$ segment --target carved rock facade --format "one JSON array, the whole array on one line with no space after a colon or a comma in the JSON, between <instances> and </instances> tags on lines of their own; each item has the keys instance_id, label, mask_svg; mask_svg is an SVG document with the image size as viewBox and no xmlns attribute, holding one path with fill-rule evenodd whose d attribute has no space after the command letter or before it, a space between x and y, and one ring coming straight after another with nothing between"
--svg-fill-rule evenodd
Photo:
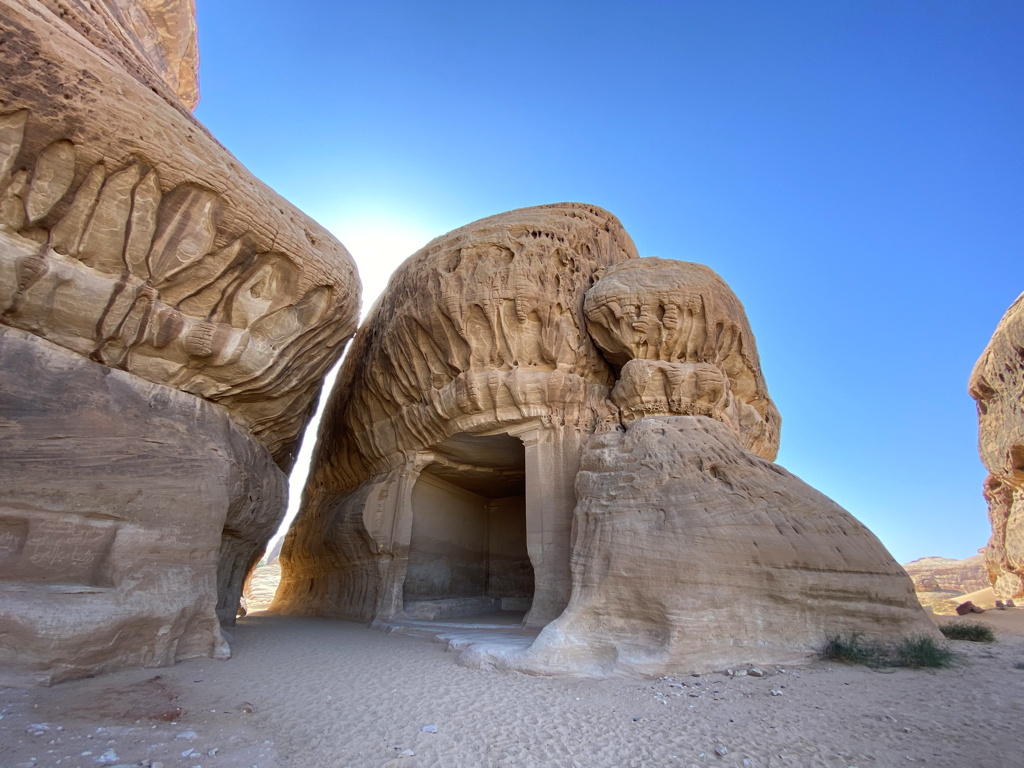
<instances>
[{"instance_id":1,"label":"carved rock facade","mask_svg":"<svg viewBox=\"0 0 1024 768\"><path fill-rule=\"evenodd\" d=\"M406 610L432 616L454 615L486 605L532 606L529 623L542 626L559 614L567 602L574 485L582 442L615 415L608 398L614 374L586 332L583 297L600 269L637 256L631 240L613 215L592 206L565 204L525 209L485 219L432 241L399 268L374 311L357 333L326 410L303 507L282 549L283 575L275 610L370 620L406 615Z\"/></svg>"},{"instance_id":2,"label":"carved rock facade","mask_svg":"<svg viewBox=\"0 0 1024 768\"><path fill-rule=\"evenodd\" d=\"M211 645L186 639L192 626L217 626L209 595L198 583L221 582L215 601L222 619L231 621L245 575L279 518L282 489L325 373L354 331L359 299L354 265L342 245L245 171L188 113L196 95L194 10L190 0L59 0L0 0L0 57L5 75L0 85L0 325L26 333L18 344L38 346L39 370L14 366L5 359L5 406L40 385L35 376L57 376L66 366L84 364L79 377L67 381L68 406L91 395L74 383L103 381L87 370L127 377L126 397L154 398L166 389L195 404L177 408L177 422L143 409L119 416L115 399L98 407L98 443L45 442L46 419L36 412L33 431L22 444L28 462L43 458L71 472L63 480L83 499L91 482L95 499L81 514L112 514L111 539L95 543L119 551L118 568L129 571L131 534L135 514L112 511L120 496L91 470L88 452L103 445L104 430L149 432L153 446L162 444L164 429L179 435L193 429L197 442L221 440L219 458L210 458L211 485L197 492L195 473L175 472L174 484L204 546L225 537L212 571L203 551L194 564L210 572L183 580L177 598L166 597L167 612L191 600L198 619L123 631L118 645L53 672L66 677L133 658L160 664ZM31 503L24 486L20 500L0 499L0 524L25 532L26 542L61 538L51 522L73 513L44 491ZM18 552L7 555L0 579L25 586L54 581ZM142 582L104 577L103 583L123 604L144 605ZM168 465L155 448L149 465L145 453L130 465L140 491ZM0 608L7 615L22 615L39 595L27 587L14 609L5 587ZM246 482L262 487L260 501L241 511L236 497ZM47 400L55 437L66 420L57 400ZM99 621L101 600L67 598ZM145 633L169 626L171 635L159 641L169 652L144 651L158 641ZM25 620L18 630L19 642L44 625ZM0 424L4 437L21 434L17 418ZM45 677L43 655L31 659L32 674ZM147 545L139 544L136 567L146 571ZM72 642L75 612L71 609L62 630ZM73 590L95 586L84 576L69 581ZM152 481L162 494L171 493L165 481ZM156 571L169 567L171 558L161 558Z\"/></svg>"},{"instance_id":3,"label":"carved rock facade","mask_svg":"<svg viewBox=\"0 0 1024 768\"><path fill-rule=\"evenodd\" d=\"M977 401L980 457L989 473L985 481L984 494L988 503L992 534L988 546L981 551L997 598L1024 598L1024 495L1024 406L1020 400L1024 387L1024 294L1008 309L974 368L969 385L970 394Z\"/></svg>"},{"instance_id":4,"label":"carved rock facade","mask_svg":"<svg viewBox=\"0 0 1024 768\"><path fill-rule=\"evenodd\" d=\"M463 663L541 673L655 674L727 663L781 661L808 654L832 630L882 635L934 631L915 598L911 581L876 538L843 509L774 464L781 419L767 392L751 330L740 302L715 273L699 264L637 257L630 240L613 216L589 205L563 204L514 211L469 225L430 243L399 269L369 321L358 333L324 418L302 509L282 549L283 579L273 609L387 622L529 608L523 624L543 629L532 648L476 647L463 654Z\"/></svg>"}]
</instances>

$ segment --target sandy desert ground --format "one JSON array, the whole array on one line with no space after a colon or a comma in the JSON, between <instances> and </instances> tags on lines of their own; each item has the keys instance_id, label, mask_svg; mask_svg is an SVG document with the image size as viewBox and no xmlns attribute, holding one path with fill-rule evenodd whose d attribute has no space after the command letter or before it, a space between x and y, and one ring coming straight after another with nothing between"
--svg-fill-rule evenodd
<instances>
[{"instance_id":1,"label":"sandy desert ground","mask_svg":"<svg viewBox=\"0 0 1024 768\"><path fill-rule=\"evenodd\" d=\"M0 689L0 763L4 768L145 765L168 768L277 768L477 766L567 766L592 768L630 766L933 766L1003 768L1024 764L1019 728L1024 712L1024 658L1024 608L972 616L996 628L997 644L953 643L965 658L961 667L935 672L902 669L881 671L820 661L755 677L730 677L718 673L659 680L574 680L508 675L459 667L443 645L420 638L385 634L354 623L251 614L232 630L234 657L229 661L193 660L162 669L133 669L43 689Z\"/></svg>"}]
</instances>

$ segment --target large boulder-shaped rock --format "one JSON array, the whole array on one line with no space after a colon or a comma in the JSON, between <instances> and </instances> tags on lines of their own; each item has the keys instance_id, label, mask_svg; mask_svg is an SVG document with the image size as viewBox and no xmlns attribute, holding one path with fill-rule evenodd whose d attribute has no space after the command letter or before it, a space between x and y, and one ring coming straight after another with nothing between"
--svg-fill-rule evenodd
<instances>
[{"instance_id":1,"label":"large boulder-shaped rock","mask_svg":"<svg viewBox=\"0 0 1024 768\"><path fill-rule=\"evenodd\" d=\"M15 416L0 422L0 444L18 446L33 473L5 478L0 517L10 549L0 572L0 636L0 646L13 649L0 663L54 679L126 663L166 663L200 648L213 649L217 618L232 623L244 578L281 516L283 473L290 470L324 377L356 327L360 292L353 262L341 244L248 173L190 114L196 97L194 8L190 0L0 0L0 327L30 335L0 350L5 383L0 405ZM130 475L121 482L143 503L152 487L154 513L139 519L119 507L125 498L105 465L111 458ZM27 392L52 390L50 378L63 382L65 400L44 397L31 412L32 429L26 432L20 416ZM47 584L63 583L62 615L83 620L47 621ZM120 434L151 448L128 461L104 447ZM169 398L180 403L173 419L128 403ZM75 562L115 564L70 568L36 550L73 548ZM184 527L186 547L165 546L151 559L161 524L169 538ZM123 384L101 403L92 387L115 379ZM124 627L105 650L96 626ZM199 472L188 458L189 435L208 467ZM93 443L74 426L88 416L97 424ZM75 523L74 515L106 520L107 532L93 537L94 522ZM241 499L247 482L260 490L248 506ZM95 576L108 571L147 574L146 578ZM45 462L61 469L44 477L39 468ZM21 347L38 346L36 363ZM181 471L170 471L174 456L181 456ZM165 585L153 593L149 578Z\"/></svg>"},{"instance_id":2,"label":"large boulder-shaped rock","mask_svg":"<svg viewBox=\"0 0 1024 768\"><path fill-rule=\"evenodd\" d=\"M577 478L571 600L563 614L545 628L528 651L481 646L465 653L464 663L540 673L588 675L651 675L712 669L742 663L786 663L809 656L830 634L859 633L874 637L937 633L916 600L911 580L874 535L840 506L773 463L779 440L779 415L767 392L754 341L742 304L719 276L701 265L652 258L612 265L587 294L585 308L592 335L620 373L611 397L621 414L624 427L597 433L586 444Z\"/></svg>"},{"instance_id":3,"label":"large boulder-shaped rock","mask_svg":"<svg viewBox=\"0 0 1024 768\"><path fill-rule=\"evenodd\" d=\"M253 551L270 537L283 517L287 480L266 448L236 424L225 410L189 394L100 365L17 329L0 327L0 426L0 485L4 490L0 506L0 684L29 682L48 683L96 673L126 664L160 666L198 655L228 655L215 612L219 601L233 613Z\"/></svg>"},{"instance_id":4,"label":"large boulder-shaped rock","mask_svg":"<svg viewBox=\"0 0 1024 768\"><path fill-rule=\"evenodd\" d=\"M529 622L540 625L558 616L568 600L574 482L582 443L600 423L617 419L608 397L614 374L587 332L582 301L600 270L637 257L632 241L614 216L592 205L565 203L518 210L483 219L434 240L404 262L354 340L324 415L302 506L282 551L282 580L273 608L279 612L329 615L362 620L394 618L410 614L447 615L501 605L531 607Z\"/></svg>"},{"instance_id":5,"label":"large boulder-shaped rock","mask_svg":"<svg viewBox=\"0 0 1024 768\"><path fill-rule=\"evenodd\" d=\"M988 503L992 534L988 546L981 552L997 598L1024 598L1024 495L1024 404L1020 398L1024 387L1024 294L1008 309L976 364L969 381L969 392L976 401L979 423L979 451L981 459L989 473L985 481L984 494Z\"/></svg>"},{"instance_id":6,"label":"large boulder-shaped rock","mask_svg":"<svg viewBox=\"0 0 1024 768\"><path fill-rule=\"evenodd\" d=\"M662 674L726 668L734 665L788 663L806 658L832 634L859 632L888 640L899 635L936 632L915 599L912 583L874 535L844 509L779 466L746 451L728 425L704 416L663 416L632 421L624 430L594 436L584 452L577 484L577 541L573 555L573 593L565 613L544 629L532 647L523 654L467 656L466 662L539 673L593 676Z\"/></svg>"}]
</instances>

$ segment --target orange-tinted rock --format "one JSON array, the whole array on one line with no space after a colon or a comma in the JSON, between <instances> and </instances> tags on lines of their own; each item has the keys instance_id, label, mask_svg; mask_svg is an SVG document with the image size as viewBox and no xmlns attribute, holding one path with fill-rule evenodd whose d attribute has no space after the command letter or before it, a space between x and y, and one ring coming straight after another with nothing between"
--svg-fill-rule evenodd
<instances>
[{"instance_id":1,"label":"orange-tinted rock","mask_svg":"<svg viewBox=\"0 0 1024 768\"><path fill-rule=\"evenodd\" d=\"M1020 396L1024 388L1024 296L1017 299L1004 315L972 372L968 391L977 402L979 424L979 450L982 462L989 471L983 492L988 503L992 534L988 545L982 553L997 598L1013 598L1024 596L1024 517L1016 511L1024 500L1020 487L1024 478L1024 405Z\"/></svg>"}]
</instances>

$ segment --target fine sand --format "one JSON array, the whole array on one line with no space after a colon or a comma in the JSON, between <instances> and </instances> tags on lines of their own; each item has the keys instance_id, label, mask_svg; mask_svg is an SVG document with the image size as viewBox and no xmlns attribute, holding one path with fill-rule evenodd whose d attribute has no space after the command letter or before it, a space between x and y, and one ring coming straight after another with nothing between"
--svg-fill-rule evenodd
<instances>
[{"instance_id":1,"label":"fine sand","mask_svg":"<svg viewBox=\"0 0 1024 768\"><path fill-rule=\"evenodd\" d=\"M903 766L911 764L965 768L1005 768L1024 764L1019 731L1024 705L1024 641L1024 608L969 616L992 625L999 635L997 644L953 643L966 662L958 668L933 672L902 669L881 671L824 662L769 672L766 677L730 677L718 673L657 680L573 680L502 674L460 667L444 645L344 622L251 615L232 630L234 656L230 661L194 660L163 669L133 669L44 689L0 689L0 767L163 764L164 768L320 767L585 766Z\"/></svg>"}]
</instances>

